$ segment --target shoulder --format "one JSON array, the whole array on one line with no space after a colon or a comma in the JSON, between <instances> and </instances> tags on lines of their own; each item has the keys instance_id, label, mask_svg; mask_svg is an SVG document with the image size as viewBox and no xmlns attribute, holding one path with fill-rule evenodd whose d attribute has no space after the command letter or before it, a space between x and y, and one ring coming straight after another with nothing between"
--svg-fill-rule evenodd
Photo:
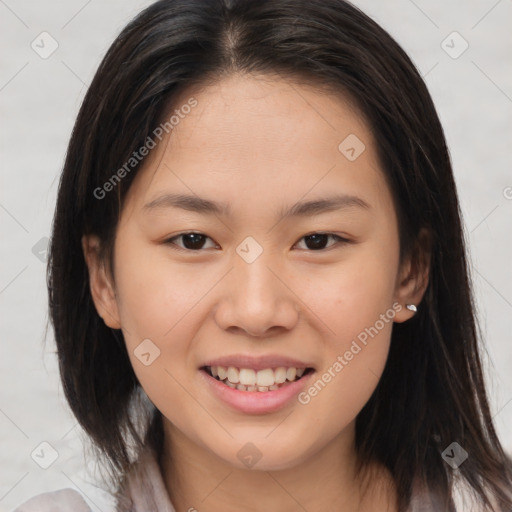
<instances>
[{"instance_id":1,"label":"shoulder","mask_svg":"<svg viewBox=\"0 0 512 512\"><path fill-rule=\"evenodd\" d=\"M69 488L41 494L35 496L16 508L13 512L67 512L71 511L76 512L91 512L91 510L82 497L78 492Z\"/></svg>"}]
</instances>

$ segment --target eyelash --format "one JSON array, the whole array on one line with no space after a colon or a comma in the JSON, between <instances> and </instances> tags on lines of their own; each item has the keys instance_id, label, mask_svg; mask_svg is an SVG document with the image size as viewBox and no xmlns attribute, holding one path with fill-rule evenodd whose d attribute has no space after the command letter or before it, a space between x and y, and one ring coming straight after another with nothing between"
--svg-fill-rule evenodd
<instances>
[{"instance_id":1,"label":"eyelash","mask_svg":"<svg viewBox=\"0 0 512 512\"><path fill-rule=\"evenodd\" d=\"M204 234L199 232L185 232L174 236L164 241L164 243L171 246L175 250L187 252L200 252L206 249L199 249L197 250L184 248L177 245L173 240L180 238L186 235L193 234L200 235L209 239L212 240L211 238ZM305 238L310 237L314 235L325 235L336 238L340 244L347 244L352 242L350 240L342 237L333 233L327 232L314 232L303 236L298 240L300 241ZM309 252L320 252L328 250L337 244L334 244L329 247L316 250L304 249Z\"/></svg>"}]
</instances>

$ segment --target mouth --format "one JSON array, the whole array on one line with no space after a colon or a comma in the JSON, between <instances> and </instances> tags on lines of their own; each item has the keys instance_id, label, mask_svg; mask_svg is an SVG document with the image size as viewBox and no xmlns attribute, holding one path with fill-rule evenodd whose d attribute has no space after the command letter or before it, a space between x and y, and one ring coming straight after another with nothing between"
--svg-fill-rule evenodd
<instances>
[{"instance_id":1,"label":"mouth","mask_svg":"<svg viewBox=\"0 0 512 512\"><path fill-rule=\"evenodd\" d=\"M201 370L227 387L241 391L257 393L264 393L278 390L304 378L315 370L311 367L300 368L292 367L280 367L257 370L250 368L245 368L218 366L202 366Z\"/></svg>"}]
</instances>

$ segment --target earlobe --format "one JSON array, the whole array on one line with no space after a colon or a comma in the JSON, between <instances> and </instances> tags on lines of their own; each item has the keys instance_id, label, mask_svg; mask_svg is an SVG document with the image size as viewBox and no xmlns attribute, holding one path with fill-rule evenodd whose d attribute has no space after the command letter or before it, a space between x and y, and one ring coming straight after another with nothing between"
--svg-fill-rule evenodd
<instances>
[{"instance_id":1,"label":"earlobe","mask_svg":"<svg viewBox=\"0 0 512 512\"><path fill-rule=\"evenodd\" d=\"M109 273L105 267L104 261L100 258L100 241L96 235L82 235L82 247L88 270L89 278L89 284L92 298L99 316L101 317L107 326L116 329L120 329L121 327L117 302L113 281Z\"/></svg>"}]
</instances>

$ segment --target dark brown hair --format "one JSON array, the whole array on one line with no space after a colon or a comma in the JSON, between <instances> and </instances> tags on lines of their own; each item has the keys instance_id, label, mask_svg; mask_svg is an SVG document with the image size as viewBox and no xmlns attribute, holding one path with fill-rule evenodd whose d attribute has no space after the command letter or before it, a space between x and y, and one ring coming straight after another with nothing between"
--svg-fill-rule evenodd
<instances>
[{"instance_id":1,"label":"dark brown hair","mask_svg":"<svg viewBox=\"0 0 512 512\"><path fill-rule=\"evenodd\" d=\"M48 262L49 305L65 395L75 416L116 473L123 476L145 441L161 447L160 412L141 416L140 386L130 364L121 332L107 327L97 313L90 294L88 273L80 241L83 233L99 235L105 260L111 264L114 236L126 193L142 164L138 164L116 185L116 190L99 200L93 192L111 177L151 135L178 96L192 86L207 85L232 73L251 73L286 76L345 95L354 100L374 133L381 167L392 191L399 220L400 254L421 258L420 230L428 231L432 250L429 284L416 316L408 322L394 325L388 362L376 390L356 420L356 445L362 466L375 460L387 466L397 484L400 512L409 506L415 482L421 482L429 494L437 497L436 511L455 511L452 499L455 474L470 487L487 510L506 512L512 511L512 467L500 444L493 425L485 389L473 297L458 199L443 130L425 83L407 55L385 30L345 0L161 0L148 7L126 26L105 55L85 97L73 129L60 182ZM468 459L455 471L442 459L441 452L455 440L470 453Z\"/></svg>"}]
</instances>

